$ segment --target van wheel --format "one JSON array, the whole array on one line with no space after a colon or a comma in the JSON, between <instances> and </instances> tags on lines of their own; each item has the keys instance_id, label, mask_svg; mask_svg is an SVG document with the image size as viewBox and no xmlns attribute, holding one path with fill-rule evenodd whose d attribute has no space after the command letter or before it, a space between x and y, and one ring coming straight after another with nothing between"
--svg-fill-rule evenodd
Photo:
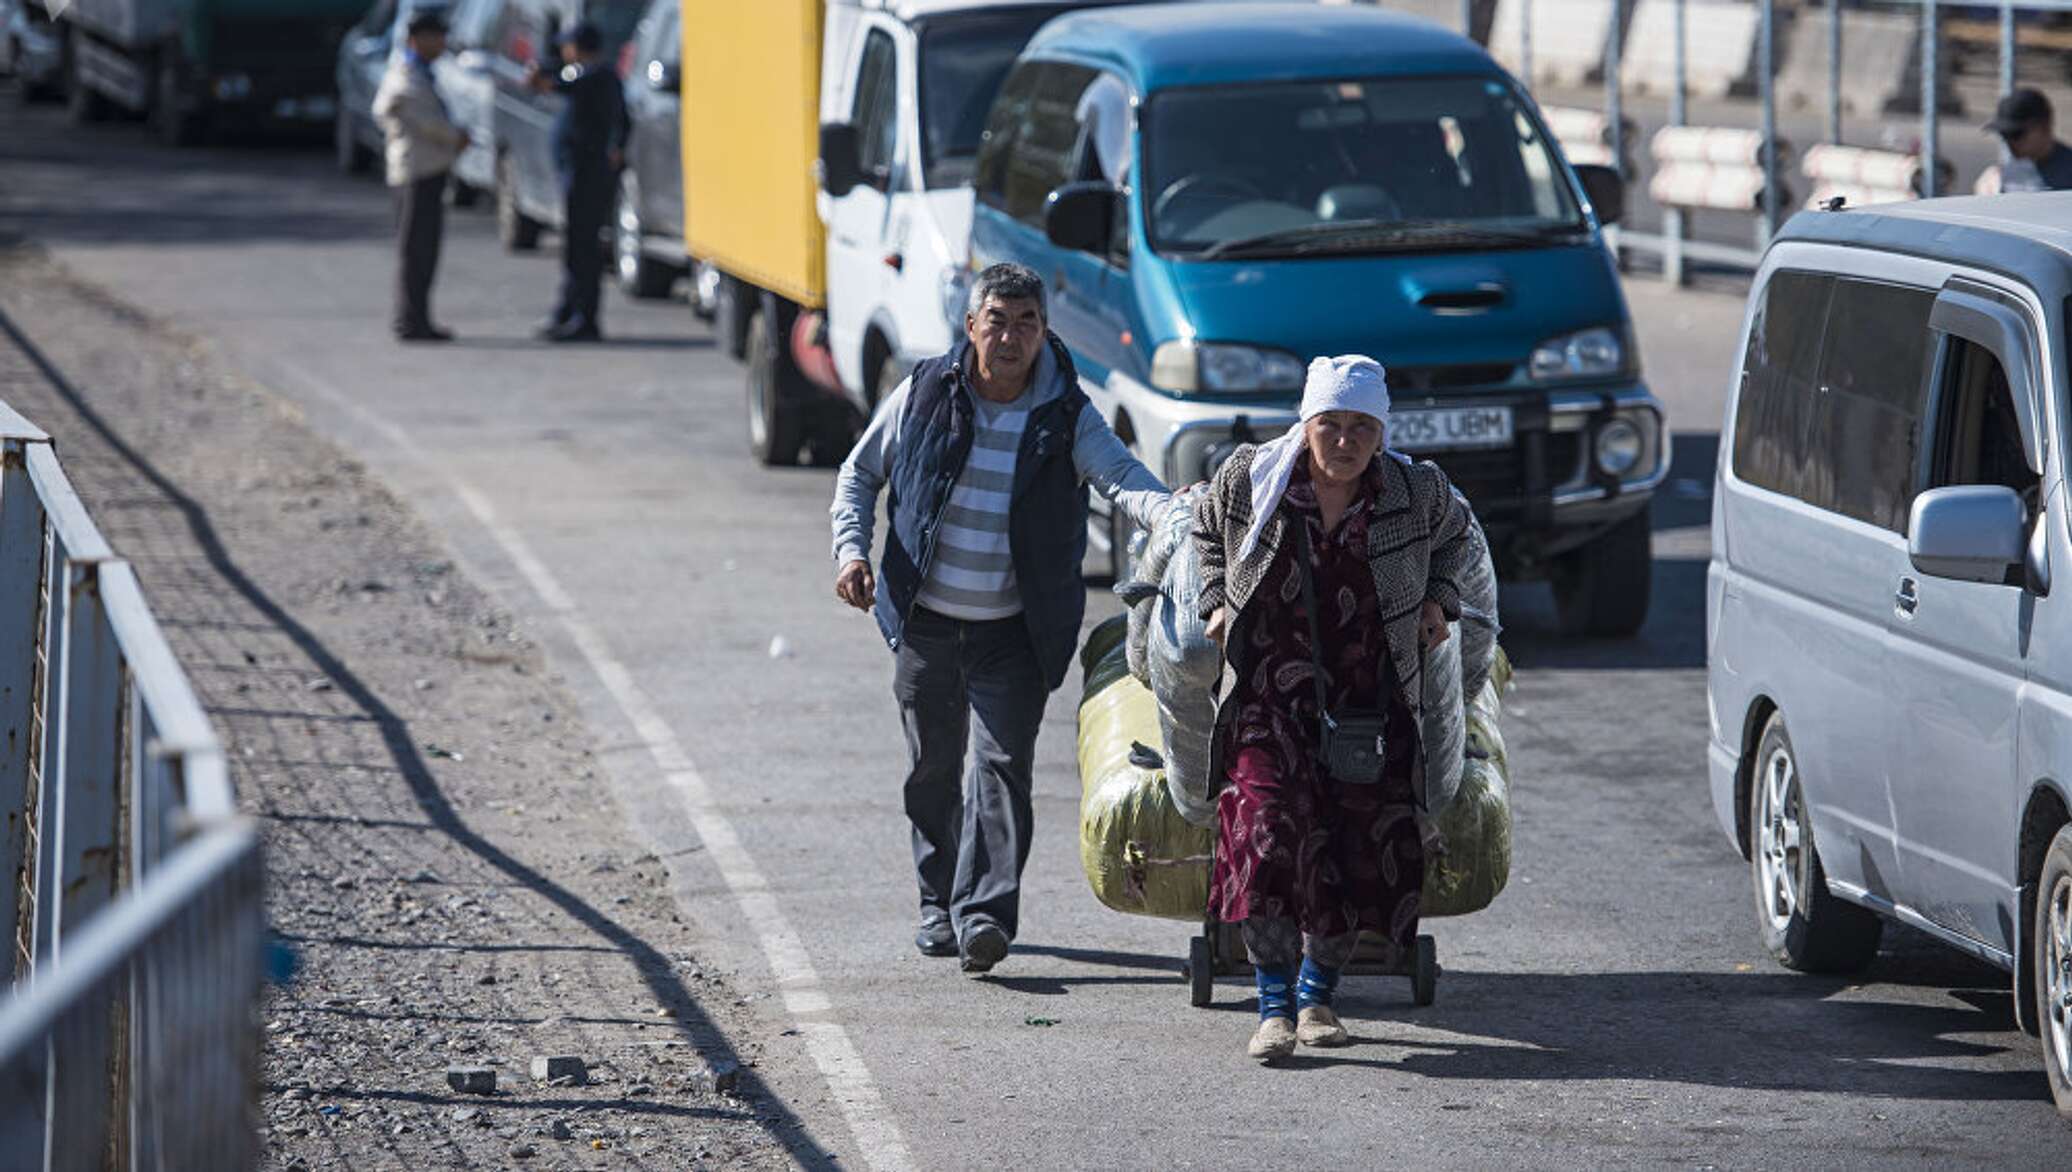
<instances>
[{"instance_id":1,"label":"van wheel","mask_svg":"<svg viewBox=\"0 0 2072 1172\"><path fill-rule=\"evenodd\" d=\"M888 354L882 358L876 371L872 403L876 405L883 404L898 388L907 376L907 372L897 358Z\"/></svg>"},{"instance_id":2,"label":"van wheel","mask_svg":"<svg viewBox=\"0 0 2072 1172\"><path fill-rule=\"evenodd\" d=\"M1603 638L1629 637L1638 631L1646 619L1650 603L1652 564L1650 517L1645 509L1620 522L1588 545L1555 558L1550 570L1559 627L1564 634Z\"/></svg>"},{"instance_id":3,"label":"van wheel","mask_svg":"<svg viewBox=\"0 0 2072 1172\"><path fill-rule=\"evenodd\" d=\"M1857 971L1875 957L1883 922L1874 912L1830 894L1819 859L1801 775L1781 714L1773 714L1765 727L1758 746L1751 795L1751 870L1760 934L1764 945L1783 966L1802 972L1827 973Z\"/></svg>"},{"instance_id":4,"label":"van wheel","mask_svg":"<svg viewBox=\"0 0 2072 1172\"><path fill-rule=\"evenodd\" d=\"M797 465L800 451L804 445L805 413L788 392L794 389L786 384L789 365L778 352L774 327L769 314L759 309L754 311L747 328L747 408L750 451L760 464L769 467Z\"/></svg>"},{"instance_id":5,"label":"van wheel","mask_svg":"<svg viewBox=\"0 0 2072 1172\"><path fill-rule=\"evenodd\" d=\"M508 154L498 156L496 169L497 183L496 215L499 238L506 250L512 252L530 251L537 247L542 225L523 213L518 204L518 181L515 165Z\"/></svg>"},{"instance_id":6,"label":"van wheel","mask_svg":"<svg viewBox=\"0 0 2072 1172\"><path fill-rule=\"evenodd\" d=\"M334 155L337 168L342 174L351 175L365 174L373 164L373 152L360 142L349 112L341 107L334 117Z\"/></svg>"},{"instance_id":7,"label":"van wheel","mask_svg":"<svg viewBox=\"0 0 2072 1172\"><path fill-rule=\"evenodd\" d=\"M2059 1114L2072 1119L2072 824L2059 828L2048 849L2040 878L2033 923L2033 985L2037 999L2036 1016L2041 1028L2045 1072Z\"/></svg>"},{"instance_id":8,"label":"van wheel","mask_svg":"<svg viewBox=\"0 0 2072 1172\"><path fill-rule=\"evenodd\" d=\"M817 467L839 467L847 457L857 438L858 430L846 403L835 402L821 408L811 427L807 447L812 464Z\"/></svg>"}]
</instances>

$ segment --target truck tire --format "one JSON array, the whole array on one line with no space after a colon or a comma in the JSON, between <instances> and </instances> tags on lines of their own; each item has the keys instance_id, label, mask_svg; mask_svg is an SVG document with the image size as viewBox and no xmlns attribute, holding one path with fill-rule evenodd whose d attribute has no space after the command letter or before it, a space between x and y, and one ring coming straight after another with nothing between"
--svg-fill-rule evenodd
<instances>
[{"instance_id":1,"label":"truck tire","mask_svg":"<svg viewBox=\"0 0 2072 1172\"><path fill-rule=\"evenodd\" d=\"M623 292L638 299L662 299L668 296L680 274L678 269L647 255L644 249L644 232L639 213L640 202L637 181L629 170L622 176L618 206L614 220L614 258L616 273Z\"/></svg>"},{"instance_id":2,"label":"truck tire","mask_svg":"<svg viewBox=\"0 0 2072 1172\"><path fill-rule=\"evenodd\" d=\"M497 185L496 216L499 239L507 251L515 253L534 250L538 245L542 225L523 213L518 202L516 169L508 154L499 154L496 167Z\"/></svg>"},{"instance_id":3,"label":"truck tire","mask_svg":"<svg viewBox=\"0 0 2072 1172\"><path fill-rule=\"evenodd\" d=\"M838 467L844 462L860 433L855 417L845 402L830 402L815 413L809 431L807 449L813 466L827 468Z\"/></svg>"},{"instance_id":4,"label":"truck tire","mask_svg":"<svg viewBox=\"0 0 2072 1172\"><path fill-rule=\"evenodd\" d=\"M342 108L337 111L334 121L334 156L338 170L345 175L363 175L372 168L373 152L360 142L350 113Z\"/></svg>"},{"instance_id":5,"label":"truck tire","mask_svg":"<svg viewBox=\"0 0 2072 1172\"><path fill-rule=\"evenodd\" d=\"M754 309L747 325L746 350L746 380L749 445L752 456L765 467L795 466L806 439L806 411L800 406L797 382L801 381L783 349L780 332L767 309Z\"/></svg>"},{"instance_id":6,"label":"truck tire","mask_svg":"<svg viewBox=\"0 0 2072 1172\"><path fill-rule=\"evenodd\" d=\"M207 118L204 112L182 110L182 100L184 74L177 55L168 49L160 53L156 70L151 118L160 140L167 147L184 148L198 145L205 137Z\"/></svg>"},{"instance_id":7,"label":"truck tire","mask_svg":"<svg viewBox=\"0 0 2072 1172\"><path fill-rule=\"evenodd\" d=\"M1646 621L1650 603L1652 567L1650 516L1645 509L1615 524L1610 530L1581 548L1557 557L1550 570L1559 626L1564 634L1601 638L1626 638L1636 633Z\"/></svg>"},{"instance_id":8,"label":"truck tire","mask_svg":"<svg viewBox=\"0 0 2072 1172\"><path fill-rule=\"evenodd\" d=\"M1765 948L1785 967L1807 973L1841 973L1861 969L1875 957L1883 925L1876 913L1830 894L1819 858L1802 777L1782 714L1773 712L1759 740L1750 790L1751 875L1760 935Z\"/></svg>"},{"instance_id":9,"label":"truck tire","mask_svg":"<svg viewBox=\"0 0 2072 1172\"><path fill-rule=\"evenodd\" d=\"M2036 1016L2040 1029L2045 1071L2055 1105L2061 1115L2072 1119L2072 824L2059 828L2047 850L2039 880L2033 916L2030 955Z\"/></svg>"}]
</instances>

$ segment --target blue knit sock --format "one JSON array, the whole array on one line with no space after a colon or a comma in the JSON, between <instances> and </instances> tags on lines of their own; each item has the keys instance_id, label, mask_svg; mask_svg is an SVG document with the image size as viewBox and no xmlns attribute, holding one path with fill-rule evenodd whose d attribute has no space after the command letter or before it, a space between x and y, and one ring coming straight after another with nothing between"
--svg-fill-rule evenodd
<instances>
[{"instance_id":1,"label":"blue knit sock","mask_svg":"<svg viewBox=\"0 0 2072 1172\"><path fill-rule=\"evenodd\" d=\"M1258 993L1259 1010L1262 1021L1271 1017L1294 1018L1296 1013L1294 1000L1295 972L1292 966L1271 967L1255 965L1255 977Z\"/></svg>"},{"instance_id":2,"label":"blue knit sock","mask_svg":"<svg viewBox=\"0 0 2072 1172\"><path fill-rule=\"evenodd\" d=\"M1331 1007L1342 970L1322 966L1309 956L1305 956L1301 965L1296 993L1298 1007L1305 1008L1312 1006Z\"/></svg>"}]
</instances>

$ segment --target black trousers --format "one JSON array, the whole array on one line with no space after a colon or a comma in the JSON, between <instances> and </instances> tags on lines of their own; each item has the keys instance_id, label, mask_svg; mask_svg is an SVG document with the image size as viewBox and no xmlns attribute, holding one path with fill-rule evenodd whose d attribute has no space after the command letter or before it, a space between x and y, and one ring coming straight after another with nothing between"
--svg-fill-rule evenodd
<instances>
[{"instance_id":1,"label":"black trousers","mask_svg":"<svg viewBox=\"0 0 2072 1172\"><path fill-rule=\"evenodd\" d=\"M923 914L948 913L961 939L983 923L998 927L1011 938L1017 933L1021 874L1028 858L1033 830L1032 786L1035 746L1049 690L1023 617L981 622L958 620L916 606L907 622L897 654L894 684L910 752L911 767L904 786L904 802L912 827L912 845Z\"/></svg>"},{"instance_id":2,"label":"black trousers","mask_svg":"<svg viewBox=\"0 0 2072 1172\"><path fill-rule=\"evenodd\" d=\"M430 294L442 244L444 215L443 194L449 177L443 172L393 189L396 197L399 259L393 327L398 334L421 332L432 328Z\"/></svg>"},{"instance_id":3,"label":"black trousers","mask_svg":"<svg viewBox=\"0 0 2072 1172\"><path fill-rule=\"evenodd\" d=\"M553 316L556 323L579 328L596 328L600 325L601 289L608 251L603 237L616 203L617 176L608 172L601 175L579 174L563 179L565 223L562 282Z\"/></svg>"}]
</instances>

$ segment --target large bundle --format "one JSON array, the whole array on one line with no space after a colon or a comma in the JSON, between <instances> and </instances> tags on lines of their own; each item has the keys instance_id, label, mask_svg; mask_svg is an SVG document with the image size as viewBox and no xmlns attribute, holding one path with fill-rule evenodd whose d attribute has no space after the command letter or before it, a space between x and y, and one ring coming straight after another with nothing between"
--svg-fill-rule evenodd
<instances>
[{"instance_id":1,"label":"large bundle","mask_svg":"<svg viewBox=\"0 0 2072 1172\"><path fill-rule=\"evenodd\" d=\"M1078 755L1083 787L1081 815L1081 862L1096 896L1108 907L1130 913L1199 922L1206 907L1214 831L1191 824L1174 803L1164 770L1148 766L1149 758L1138 752L1139 764L1131 756L1158 728L1157 703L1149 690L1128 671L1125 622L1119 616L1100 625L1090 635L1082 659L1087 684L1079 711Z\"/></svg>"},{"instance_id":2,"label":"large bundle","mask_svg":"<svg viewBox=\"0 0 2072 1172\"><path fill-rule=\"evenodd\" d=\"M1193 921L1204 916L1214 845L1214 823L1198 827L1183 815L1165 771L1150 764L1156 757L1149 739L1159 727L1159 705L1148 688L1130 673L1124 623L1117 617L1093 630L1082 655L1086 686L1079 712L1078 754L1083 787L1081 818L1082 865L1096 896L1109 907L1130 913ZM1511 669L1498 651L1493 669L1467 712L1463 769L1457 797L1437 818L1447 844L1447 855L1427 859L1422 914L1449 917L1485 908L1508 880L1511 849L1508 759L1498 726L1501 689L1507 685Z\"/></svg>"},{"instance_id":3,"label":"large bundle","mask_svg":"<svg viewBox=\"0 0 2072 1172\"><path fill-rule=\"evenodd\" d=\"M1134 598L1129 619L1130 665L1133 675L1155 695L1165 777L1173 807L1198 828L1214 826L1215 815L1209 767L1209 746L1215 720L1214 689L1223 669L1222 650L1208 636L1199 612L1202 580L1191 537L1194 506L1207 490L1203 484L1175 493L1165 514L1150 532L1132 570L1133 583L1122 586L1126 597Z\"/></svg>"},{"instance_id":4,"label":"large bundle","mask_svg":"<svg viewBox=\"0 0 2072 1172\"><path fill-rule=\"evenodd\" d=\"M1426 795L1430 809L1441 814L1450 808L1463 784L1463 765L1468 747L1468 700L1482 693L1496 655L1497 584L1493 564L1478 529L1471 531L1477 547L1460 584L1463 620L1452 624L1452 637L1426 653L1422 733L1427 762Z\"/></svg>"}]
</instances>

